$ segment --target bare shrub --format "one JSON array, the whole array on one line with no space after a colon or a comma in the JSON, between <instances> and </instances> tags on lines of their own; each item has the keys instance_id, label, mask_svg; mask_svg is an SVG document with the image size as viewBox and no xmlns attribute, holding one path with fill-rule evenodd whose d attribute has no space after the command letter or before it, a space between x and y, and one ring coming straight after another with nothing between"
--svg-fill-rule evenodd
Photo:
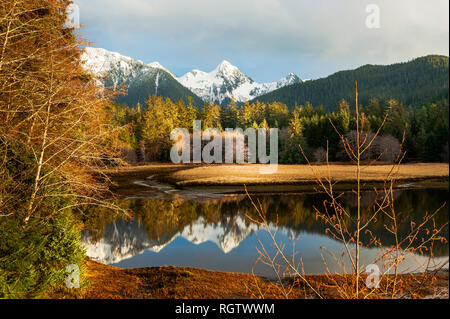
<instances>
[{"instance_id":1,"label":"bare shrub","mask_svg":"<svg viewBox=\"0 0 450 319\"><path fill-rule=\"evenodd\" d=\"M343 136L343 140L341 137L340 147L340 151L337 155L343 160L348 160L349 152L356 154L358 147L358 143L365 148L372 149L374 144L370 145L369 144L375 138L375 134L369 131L364 131L359 133L353 130ZM369 160L373 159L373 154L368 150L361 155L361 160Z\"/></svg>"},{"instance_id":2,"label":"bare shrub","mask_svg":"<svg viewBox=\"0 0 450 319\"><path fill-rule=\"evenodd\" d=\"M359 142L362 149L367 149L361 155L361 160L365 161L376 160L393 163L397 158L401 151L401 146L399 141L394 137L390 135L381 136L369 131L364 131L359 133ZM358 135L357 131L350 131L341 138L339 157L344 160L348 158L349 153L354 153L355 155L357 151ZM312 159L314 160L314 154Z\"/></svg>"},{"instance_id":3,"label":"bare shrub","mask_svg":"<svg viewBox=\"0 0 450 319\"><path fill-rule=\"evenodd\" d=\"M312 154L312 160L315 162L322 163L326 162L327 155L327 151L322 147L318 147L320 148L315 149Z\"/></svg>"},{"instance_id":4,"label":"bare shrub","mask_svg":"<svg viewBox=\"0 0 450 319\"><path fill-rule=\"evenodd\" d=\"M396 159L401 151L401 146L399 141L394 137L390 135L386 135L382 136L377 136L374 141L373 145L370 151L372 154L372 159L379 158L381 161L393 163Z\"/></svg>"},{"instance_id":5,"label":"bare shrub","mask_svg":"<svg viewBox=\"0 0 450 319\"><path fill-rule=\"evenodd\" d=\"M365 116L359 113L358 100L358 92L356 86L356 109L357 129L345 135L341 134L330 119L331 124L341 139L343 151L355 165L355 176L356 184L352 190L355 200L353 207L346 207L344 200L345 192L337 189L338 180L333 180L328 159L328 142L327 147L326 165L328 169L325 174L312 165L301 146L301 151L315 177L318 187L317 191L325 193L329 199L324 201L322 207L315 207L316 218L324 222L327 234L343 244L342 256L337 256L322 247L322 258L326 271L328 287L337 291L339 298L406 298L416 296L417 289L422 289L424 282L431 283L437 271L447 264L437 265L433 260L433 249L435 241L448 242L443 233L449 222L436 226L436 216L445 204L435 211L429 213L420 221L410 222L410 233L399 235L399 225L407 220L397 209L395 202L396 193L394 190L397 183L396 176L404 155L401 150L405 142L406 123L402 142L397 144L391 137L382 138L375 142L386 121L385 119L376 133L364 132ZM304 272L301 258L296 258L295 247L291 257L287 257L282 243L277 242L275 237L277 226L270 228L263 208L253 204L259 215L258 222L269 235L275 248L275 254L269 254L260 241L258 251L261 257L257 260L271 267L277 276L281 288L287 297L293 286L286 286L285 278L297 278L299 287L306 286L318 296L322 297L320 285L314 287ZM392 168L384 175L382 185L373 187L372 202L368 211L362 211L364 197L361 187L361 171L383 157L393 160ZM409 257L426 253L428 257L425 263L418 263L417 269L424 274L419 277L423 284L409 287L406 293L400 288L399 266ZM369 264L381 263L383 266L380 275L384 283L377 288L368 286L364 278L365 266L361 259L361 249L364 245L371 248L376 248L381 252ZM385 247L372 231L376 219L383 217L384 227L392 236L394 244ZM332 272L326 259L327 254L340 266L341 272ZM379 152L380 150L389 151L381 153L369 164L363 165L361 160L373 158L371 152ZM346 268L346 259L351 263L350 274ZM370 200L369 196L364 200ZM363 235L366 240L362 240Z\"/></svg>"}]
</instances>

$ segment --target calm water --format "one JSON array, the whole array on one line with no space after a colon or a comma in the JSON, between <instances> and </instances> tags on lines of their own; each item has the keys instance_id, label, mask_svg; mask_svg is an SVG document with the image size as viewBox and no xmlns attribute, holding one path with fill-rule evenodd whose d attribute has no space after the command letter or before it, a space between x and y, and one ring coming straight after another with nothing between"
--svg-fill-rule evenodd
<instances>
[{"instance_id":1,"label":"calm water","mask_svg":"<svg viewBox=\"0 0 450 319\"><path fill-rule=\"evenodd\" d=\"M88 256L95 260L123 268L147 267L169 265L192 267L225 271L250 273L253 268L256 273L270 277L275 273L260 262L255 264L259 255L257 248L261 248L261 242L270 254L274 253L273 243L266 232L246 216L256 216L256 212L248 198L244 195L226 193L223 189L179 190L147 180L133 182L141 187L134 193L121 201L120 205L133 211L134 220L126 221L101 210L91 211L86 222L87 228L82 235ZM271 194L260 194L252 195L253 200L259 201L267 214L272 231L276 231L276 241L285 246L286 254L291 256L294 250L297 260L301 258L305 273L325 273L322 255L332 271L342 271L341 264L336 262L333 255L340 259L343 251L343 244L326 234L326 226L315 218L314 207L320 208L326 197L320 194L291 193L279 194L275 192ZM419 223L427 212L432 212L447 201L448 189L407 189L395 191L395 206L403 222L399 226L400 238L407 236L411 221ZM383 226L389 224L388 218L380 216L370 229L380 240L383 246L388 247L394 243L394 238ZM409 256L401 267L401 272L417 272L428 259L426 254ZM435 241L434 248L435 264L446 263L449 255L448 244ZM367 247L361 253L364 264L372 263L381 253L381 248ZM351 211L355 210L356 197L349 193L342 196L342 202ZM437 226L445 223L449 218L447 204L436 217ZM375 197L374 193L365 192L361 201L367 208ZM364 245L369 246L369 237L363 236ZM362 214L368 217L368 207ZM448 239L448 227L443 235ZM348 259L344 264L350 269ZM383 267L382 261L378 266Z\"/></svg>"}]
</instances>

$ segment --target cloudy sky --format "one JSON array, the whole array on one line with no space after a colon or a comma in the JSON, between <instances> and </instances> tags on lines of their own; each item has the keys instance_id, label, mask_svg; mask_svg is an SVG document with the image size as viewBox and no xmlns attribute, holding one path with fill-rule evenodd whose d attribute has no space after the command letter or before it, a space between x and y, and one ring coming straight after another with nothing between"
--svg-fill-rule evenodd
<instances>
[{"instance_id":1,"label":"cloudy sky","mask_svg":"<svg viewBox=\"0 0 450 319\"><path fill-rule=\"evenodd\" d=\"M81 32L96 47L102 47L147 62L158 61L177 75L181 75L195 68L210 72L225 58L255 80L261 82L276 80L292 71L304 79L323 77L340 70L354 68L364 64L387 64L409 60L413 58L429 54L449 55L449 0L338 0L132 0L73 0L80 7L80 20L84 26ZM376 4L379 9L379 28L367 28L366 19L373 21L374 11L366 12L368 4Z\"/></svg>"}]
</instances>

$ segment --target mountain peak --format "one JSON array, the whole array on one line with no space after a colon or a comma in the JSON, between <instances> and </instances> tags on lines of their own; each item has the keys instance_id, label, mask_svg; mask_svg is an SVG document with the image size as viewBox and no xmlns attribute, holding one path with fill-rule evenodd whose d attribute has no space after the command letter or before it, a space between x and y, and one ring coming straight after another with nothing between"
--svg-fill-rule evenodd
<instances>
[{"instance_id":1,"label":"mountain peak","mask_svg":"<svg viewBox=\"0 0 450 319\"><path fill-rule=\"evenodd\" d=\"M194 75L194 76L200 74L205 74L207 73L198 69L194 69L190 72L188 73L190 73Z\"/></svg>"},{"instance_id":2,"label":"mountain peak","mask_svg":"<svg viewBox=\"0 0 450 319\"><path fill-rule=\"evenodd\" d=\"M274 90L283 86L301 82L300 78L293 73L291 73L277 82L265 83L256 83L251 78L240 71L239 68L233 65L228 60L223 60L214 70L209 73L198 70L193 70L187 73L178 79L180 83L191 90L206 101L220 104L227 103L228 100L233 99L238 102L243 102Z\"/></svg>"},{"instance_id":3,"label":"mountain peak","mask_svg":"<svg viewBox=\"0 0 450 319\"><path fill-rule=\"evenodd\" d=\"M271 87L266 91L272 91L279 88L290 85L303 82L297 75L291 72L292 73L290 73L278 81L276 82L271 83L267 84Z\"/></svg>"},{"instance_id":4,"label":"mountain peak","mask_svg":"<svg viewBox=\"0 0 450 319\"><path fill-rule=\"evenodd\" d=\"M107 75L109 76L109 86L113 86L114 88L123 83L128 82L133 78L137 76L145 66L143 62L138 60L135 60L130 57L119 54L121 53L114 52L101 48L85 47L81 56L84 68L97 77L96 83L100 86L104 86L104 81L100 79Z\"/></svg>"},{"instance_id":5,"label":"mountain peak","mask_svg":"<svg viewBox=\"0 0 450 319\"><path fill-rule=\"evenodd\" d=\"M169 70L160 64L160 63L156 61L154 62L153 62L147 65L150 67L156 69L162 70L168 73L173 77L176 78L176 76Z\"/></svg>"},{"instance_id":6,"label":"mountain peak","mask_svg":"<svg viewBox=\"0 0 450 319\"><path fill-rule=\"evenodd\" d=\"M136 100L146 99L145 95L158 93L159 81L170 81L170 77L164 76L164 74L170 75L180 84L194 95L201 97L204 101L222 104L232 99L238 102L243 102L269 92L286 85L302 82L296 75L292 73L277 82L265 83L257 83L227 60L223 60L212 72L206 72L194 69L179 78L158 62L154 62L147 64L123 55L100 48L87 47L83 53L84 67L97 77L98 86L118 87L123 84L128 85L128 96L120 99L134 106Z\"/></svg>"},{"instance_id":7,"label":"mountain peak","mask_svg":"<svg viewBox=\"0 0 450 319\"><path fill-rule=\"evenodd\" d=\"M155 68L164 68L159 62L155 61L156 62L149 63L148 66Z\"/></svg>"},{"instance_id":8,"label":"mountain peak","mask_svg":"<svg viewBox=\"0 0 450 319\"><path fill-rule=\"evenodd\" d=\"M233 66L229 61L225 60L223 60L219 65L219 67L233 67Z\"/></svg>"},{"instance_id":9,"label":"mountain peak","mask_svg":"<svg viewBox=\"0 0 450 319\"><path fill-rule=\"evenodd\" d=\"M237 67L233 65L229 62L227 60L223 60L217 67L215 71L217 71L217 73L221 73L225 75L229 75L237 71L240 72L240 71Z\"/></svg>"},{"instance_id":10,"label":"mountain peak","mask_svg":"<svg viewBox=\"0 0 450 319\"><path fill-rule=\"evenodd\" d=\"M284 85L290 85L296 83L302 82L302 81L296 74L291 72L289 74L279 81L280 82L284 81L285 82Z\"/></svg>"},{"instance_id":11,"label":"mountain peak","mask_svg":"<svg viewBox=\"0 0 450 319\"><path fill-rule=\"evenodd\" d=\"M82 58L85 61L98 64L99 62L108 63L114 62L122 60L128 62L136 62L143 65L143 62L139 60L136 60L128 56L123 55L117 52L110 51L103 48L85 47L83 51Z\"/></svg>"}]
</instances>

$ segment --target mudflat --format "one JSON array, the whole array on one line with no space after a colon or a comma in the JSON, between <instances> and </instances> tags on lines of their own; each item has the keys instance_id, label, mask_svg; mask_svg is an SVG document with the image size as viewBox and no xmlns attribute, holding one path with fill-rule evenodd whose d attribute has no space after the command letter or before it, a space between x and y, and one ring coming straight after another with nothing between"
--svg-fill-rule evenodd
<instances>
[{"instance_id":1,"label":"mudflat","mask_svg":"<svg viewBox=\"0 0 450 319\"><path fill-rule=\"evenodd\" d=\"M127 167L111 170L104 173L120 176L128 175L143 176L147 174L164 174L164 181L179 186L244 185L298 185L315 183L317 177L329 177L334 181L344 183L354 183L356 179L356 166L343 164L317 165L278 165L277 171L272 174L261 174L260 168L265 165L255 164L187 165L153 164ZM439 180L448 182L449 172L449 163L414 163L400 165L394 175L396 180L405 182L409 181L413 182L429 180ZM383 182L392 170L392 165L361 165L361 182Z\"/></svg>"}]
</instances>

